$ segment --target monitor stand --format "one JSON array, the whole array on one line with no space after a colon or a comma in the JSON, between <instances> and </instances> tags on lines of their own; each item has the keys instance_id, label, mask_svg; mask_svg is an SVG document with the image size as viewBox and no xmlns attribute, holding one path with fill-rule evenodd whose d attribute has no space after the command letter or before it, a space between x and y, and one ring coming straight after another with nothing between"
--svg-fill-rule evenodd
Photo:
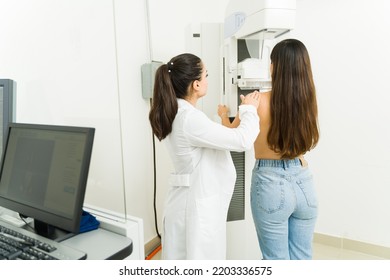
<instances>
[{"instance_id":1,"label":"monitor stand","mask_svg":"<svg viewBox=\"0 0 390 280\"><path fill-rule=\"evenodd\" d=\"M47 238L60 242L74 236L75 234L71 232L65 231L44 222L34 219L34 228L36 233Z\"/></svg>"}]
</instances>

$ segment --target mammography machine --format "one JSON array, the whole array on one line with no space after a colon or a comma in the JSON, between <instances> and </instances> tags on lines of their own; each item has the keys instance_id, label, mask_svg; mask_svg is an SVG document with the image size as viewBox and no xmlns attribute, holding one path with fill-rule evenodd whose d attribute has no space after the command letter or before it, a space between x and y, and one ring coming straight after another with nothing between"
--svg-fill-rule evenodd
<instances>
[{"instance_id":1,"label":"mammography machine","mask_svg":"<svg viewBox=\"0 0 390 280\"><path fill-rule=\"evenodd\" d=\"M240 94L246 94L255 90L263 92L271 90L270 59L270 54L273 47L276 43L290 35L290 31L295 27L296 0L231 0L227 6L225 20L223 26L223 40L221 44L222 68L222 86L220 103L228 105L230 117L235 117L240 103ZM227 259L256 259L261 257L255 230L250 209L250 195L251 173L254 163L253 150L241 153L232 153L232 157L236 167L237 179L231 204L228 212L244 212L241 218L227 224L227 236L228 240L227 253Z\"/></svg>"},{"instance_id":2,"label":"mammography machine","mask_svg":"<svg viewBox=\"0 0 390 280\"><path fill-rule=\"evenodd\" d=\"M235 117L239 103L239 95L255 90L265 91L270 89L271 85L271 79L269 71L270 63L270 52L277 39L294 28L295 20L296 0L231 0L227 6L224 24L223 61L223 95L222 102L230 107L230 116Z\"/></svg>"}]
</instances>

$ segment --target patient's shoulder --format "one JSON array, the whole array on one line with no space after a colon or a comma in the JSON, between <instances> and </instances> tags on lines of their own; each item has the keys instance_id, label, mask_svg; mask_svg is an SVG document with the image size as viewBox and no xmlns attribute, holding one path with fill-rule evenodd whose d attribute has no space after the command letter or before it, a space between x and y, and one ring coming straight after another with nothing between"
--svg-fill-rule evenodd
<instances>
[{"instance_id":1,"label":"patient's shoulder","mask_svg":"<svg viewBox=\"0 0 390 280\"><path fill-rule=\"evenodd\" d=\"M270 92L264 92L260 94L260 104L258 108L258 112L260 117L263 116L269 115L270 99Z\"/></svg>"}]
</instances>

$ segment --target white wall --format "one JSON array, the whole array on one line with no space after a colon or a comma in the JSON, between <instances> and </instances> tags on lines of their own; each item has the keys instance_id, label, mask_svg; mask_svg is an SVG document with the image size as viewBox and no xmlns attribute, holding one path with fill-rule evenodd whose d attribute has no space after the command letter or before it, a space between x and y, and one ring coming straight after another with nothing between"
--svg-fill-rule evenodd
<instances>
[{"instance_id":1,"label":"white wall","mask_svg":"<svg viewBox=\"0 0 390 280\"><path fill-rule=\"evenodd\" d=\"M86 197L86 201L121 212L125 209L124 198L121 142L116 59L116 51L112 5L112 1L74 0L67 1L27 0L10 1L2 0L0 4L2 15L0 19L1 44L0 49L0 76L15 80L17 84L16 122L58 124L95 127L96 131Z\"/></svg>"},{"instance_id":2,"label":"white wall","mask_svg":"<svg viewBox=\"0 0 390 280\"><path fill-rule=\"evenodd\" d=\"M390 5L388 1L380 1L347 0L341 1L297 0L297 25L293 35L305 42L311 56L318 97L321 138L317 148L308 157L316 180L320 202L320 213L316 229L317 232L390 247L390 206L389 202L390 192L390 164L388 160L390 153L390 134L389 127L390 113L388 106L390 99L389 69L390 61L390 39L387 35L390 27Z\"/></svg>"},{"instance_id":3,"label":"white wall","mask_svg":"<svg viewBox=\"0 0 390 280\"><path fill-rule=\"evenodd\" d=\"M166 62L173 56L185 51L186 29L190 23L222 22L228 0L213 1L171 0L149 0L150 16L151 50L149 50L146 1L108 0L0 0L2 15L0 19L0 77L14 79L17 83L17 121L93 126L97 129L86 199L86 203L143 218L146 242L155 236L153 206L152 138L148 121L149 101L142 99L140 67L143 63L155 60ZM390 134L387 122L390 118L388 109L390 87L388 83L390 56L388 52L390 42L386 36L390 26L389 17L390 7L386 1L345 0L341 1L297 0L297 25L292 35L305 43L311 55L318 95L321 131L319 146L307 156L315 176L320 200L320 213L316 232L357 240L390 247L390 212L388 200L390 196L389 147ZM164 147L157 142L158 174L158 214L161 218L167 175L170 171L170 162Z\"/></svg>"}]
</instances>

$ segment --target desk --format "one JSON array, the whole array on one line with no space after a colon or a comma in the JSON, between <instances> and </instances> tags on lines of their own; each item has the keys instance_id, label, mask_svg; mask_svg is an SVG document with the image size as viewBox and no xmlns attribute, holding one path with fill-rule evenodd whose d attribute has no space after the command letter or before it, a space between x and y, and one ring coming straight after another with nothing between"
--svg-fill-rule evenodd
<instances>
[{"instance_id":1,"label":"desk","mask_svg":"<svg viewBox=\"0 0 390 280\"><path fill-rule=\"evenodd\" d=\"M63 244L68 246L82 251L87 253L87 260L103 260L101 259L114 260L123 259L132 254L133 244L131 239L122 235L112 232L102 228L97 229L92 231L78 234L61 242Z\"/></svg>"},{"instance_id":2,"label":"desk","mask_svg":"<svg viewBox=\"0 0 390 280\"><path fill-rule=\"evenodd\" d=\"M123 234L118 233L118 229L116 225L111 225L103 218L101 218L101 223L99 228L94 230L74 235L61 241L56 241L67 246L83 252L87 254L87 260L105 260L103 259L112 260L123 259L131 255L133 251L133 240ZM0 206L0 214L10 215L9 216L17 217L16 213ZM23 229L38 237L28 226L27 226L22 226ZM55 233L59 232L58 236L65 233L60 230L56 229ZM33 226L33 219L27 219L31 226Z\"/></svg>"}]
</instances>

